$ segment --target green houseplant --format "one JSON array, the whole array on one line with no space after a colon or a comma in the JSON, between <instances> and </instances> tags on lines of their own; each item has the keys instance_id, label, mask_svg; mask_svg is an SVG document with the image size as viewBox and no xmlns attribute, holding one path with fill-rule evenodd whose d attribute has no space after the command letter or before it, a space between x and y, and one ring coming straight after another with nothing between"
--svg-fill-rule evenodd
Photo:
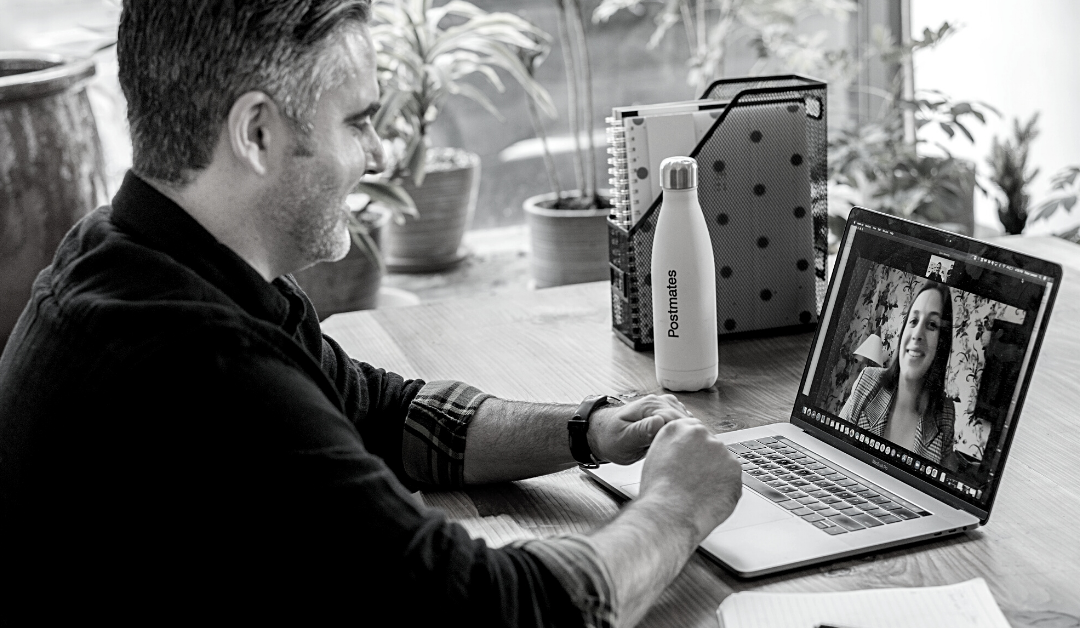
<instances>
[{"instance_id":1,"label":"green houseplant","mask_svg":"<svg viewBox=\"0 0 1080 628\"><path fill-rule=\"evenodd\" d=\"M940 129L950 140L959 136L975 142L968 125L985 122L987 112L998 113L992 106L979 102L955 101L939 91L927 90L904 97L903 84L911 84L912 58L918 51L936 46L956 31L947 21L937 29L924 29L921 38L900 44L879 29L866 51L860 51L861 60L873 57L897 69L891 89L877 91L882 103L875 117L862 123L843 127L830 138L829 152L830 198L830 230L834 236L842 234L846 210L853 205L865 205L881 211L971 234L974 227L973 205L976 182L974 164L954 156L944 144L928 141L920 131L932 127Z\"/></svg>"},{"instance_id":2,"label":"green houseplant","mask_svg":"<svg viewBox=\"0 0 1080 628\"><path fill-rule=\"evenodd\" d=\"M1051 177L1051 191L1049 197L1038 203L1031 213L1031 220L1034 221L1048 218L1062 208L1071 213L1080 198L1080 166L1072 165L1064 168ZM1057 235L1074 242L1080 242L1080 227L1075 227Z\"/></svg>"},{"instance_id":3,"label":"green houseplant","mask_svg":"<svg viewBox=\"0 0 1080 628\"><path fill-rule=\"evenodd\" d=\"M506 73L523 88L529 101L551 116L555 109L548 94L532 77L522 61L522 52L545 55L549 37L523 18L507 13L489 13L464 0L451 0L437 6L433 0L375 0L371 35L376 46L382 105L373 122L386 143L389 164L388 177L416 201L418 216L391 221L383 234L383 251L390 270L427 272L453 266L465 256L459 245L475 204L479 172L479 157L458 148L431 148L428 132L448 99L457 95L473 100L501 121L503 116L472 79L479 79L501 93L505 87L499 71Z\"/></svg>"},{"instance_id":4,"label":"green houseplant","mask_svg":"<svg viewBox=\"0 0 1080 628\"><path fill-rule=\"evenodd\" d=\"M572 156L575 187L567 188L561 185L540 112L530 102L529 112L541 149L550 192L526 198L523 204L530 239L530 264L533 283L539 288L606 279L608 275L607 218L611 206L609 193L599 188L596 174L597 148L594 141L593 85L583 6L581 0L555 0L558 18L558 31L567 91L569 128L573 144ZM524 51L523 60L530 73L534 73L546 57Z\"/></svg>"},{"instance_id":5,"label":"green houseplant","mask_svg":"<svg viewBox=\"0 0 1080 628\"><path fill-rule=\"evenodd\" d=\"M662 3L662 7L655 17L656 27L645 47L653 49L680 24L689 51L687 81L699 95L714 81L722 77L728 48L734 44L748 44L756 52L757 60L751 74L773 73L776 68L770 68L769 64L778 65L785 71L816 75L827 70L841 69L847 65L847 55L842 51L829 49L823 45L827 36L827 32L803 33L797 27L811 16L830 16L844 21L857 5L853 0L691 0L602 0L593 15L594 21L606 21L621 10L643 12L644 5Z\"/></svg>"},{"instance_id":6,"label":"green houseplant","mask_svg":"<svg viewBox=\"0 0 1080 628\"><path fill-rule=\"evenodd\" d=\"M1035 113L1027 123L1023 124L1016 118L1013 123L1013 138L1001 142L995 137L992 143L990 156L987 161L991 169L990 181L1001 191L1002 198L997 200L998 217L1008 234L1019 234L1024 230L1028 216L1029 197L1026 188L1038 173L1039 169L1029 172L1027 163L1031 144L1038 135L1037 124L1039 114Z\"/></svg>"}]
</instances>

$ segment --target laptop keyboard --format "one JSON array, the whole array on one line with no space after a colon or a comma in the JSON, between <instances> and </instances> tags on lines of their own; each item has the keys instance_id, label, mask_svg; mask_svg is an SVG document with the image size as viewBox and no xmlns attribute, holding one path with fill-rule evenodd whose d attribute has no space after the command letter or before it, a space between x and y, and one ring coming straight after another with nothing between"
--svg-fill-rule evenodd
<instances>
[{"instance_id":1,"label":"laptop keyboard","mask_svg":"<svg viewBox=\"0 0 1080 628\"><path fill-rule=\"evenodd\" d=\"M766 437L727 445L729 449L742 464L744 485L750 488L830 535L837 535L926 516L930 513L862 479L856 480L840 468L787 439Z\"/></svg>"}]
</instances>

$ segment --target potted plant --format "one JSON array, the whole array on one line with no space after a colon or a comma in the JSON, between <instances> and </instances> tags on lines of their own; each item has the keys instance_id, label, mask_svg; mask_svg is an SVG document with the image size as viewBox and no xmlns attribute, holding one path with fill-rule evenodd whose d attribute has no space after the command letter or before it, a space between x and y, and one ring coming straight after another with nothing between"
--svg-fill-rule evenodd
<instances>
[{"instance_id":1,"label":"potted plant","mask_svg":"<svg viewBox=\"0 0 1080 628\"><path fill-rule=\"evenodd\" d=\"M974 165L951 154L946 147L938 144L941 155L926 155L919 150L927 142L918 136L911 142L905 141L900 107L887 117L858 126L841 129L830 141L829 162L831 189L830 227L835 235L843 232L844 210L854 205L865 205L884 212L933 224L971 235L974 227L973 206L976 182ZM941 96L933 99L921 98L916 101L902 101L900 106L915 112L916 130L934 121L944 129L959 130L970 139L970 133L964 125L964 118L973 117L981 121L986 117L970 103L955 103Z\"/></svg>"},{"instance_id":2,"label":"potted plant","mask_svg":"<svg viewBox=\"0 0 1080 628\"><path fill-rule=\"evenodd\" d=\"M552 116L555 109L546 91L532 77L522 62L521 51L539 55L547 54L548 35L520 17L506 13L490 13L462 0L455 0L436 6L433 0L376 0L373 5L372 37L376 47L382 99L374 124L388 149L389 179L398 183L416 203L418 216L391 221L382 235L386 265L392 270L424 272L451 267L465 257L459 245L475 206L479 172L479 156L457 148L430 148L428 132L447 99L454 95L468 97L502 121L502 115L483 92L466 79L481 76L496 91L505 89L497 70L502 69L524 88L530 102Z\"/></svg>"},{"instance_id":3,"label":"potted plant","mask_svg":"<svg viewBox=\"0 0 1080 628\"><path fill-rule=\"evenodd\" d=\"M985 123L986 111L997 113L994 108L984 103L955 101L939 91L927 90L904 97L906 83L910 93L912 58L919 50L935 46L956 31L947 21L936 30L924 29L923 37L901 45L879 34L868 54L898 69L891 90L881 93L882 103L877 117L862 124L843 128L830 139L829 154L830 183L830 237L842 234L847 209L854 205L866 205L875 209L971 235L974 229L974 191L977 186L974 163L955 157L942 143L933 143L936 151L926 152L929 143L919 132L926 127L938 127L950 140L959 135L973 143L974 139L967 126L974 122Z\"/></svg>"},{"instance_id":4,"label":"potted plant","mask_svg":"<svg viewBox=\"0 0 1080 628\"><path fill-rule=\"evenodd\" d=\"M529 230L531 255L530 266L534 285L540 288L566 284L601 280L608 277L607 219L611 205L611 194L598 188L594 136L592 80L582 3L578 0L556 0L559 22L559 38L567 84L568 120L574 147L572 154L576 186L568 189L561 185L540 114L533 104L529 102L529 112L537 137L541 142L544 165L551 192L526 198L523 205ZM545 57L525 51L523 60L530 73L534 73Z\"/></svg>"},{"instance_id":5,"label":"potted plant","mask_svg":"<svg viewBox=\"0 0 1080 628\"><path fill-rule=\"evenodd\" d=\"M1029 172L1027 162L1031 144L1038 135L1037 125L1038 115L1036 112L1028 122L1022 125L1018 119L1013 119L1013 138L999 143L996 136L992 143L990 156L987 162L991 169L990 181L1002 192L997 202L998 216L1007 234L1021 234L1027 224L1029 199L1026 188L1038 173L1039 169Z\"/></svg>"}]
</instances>

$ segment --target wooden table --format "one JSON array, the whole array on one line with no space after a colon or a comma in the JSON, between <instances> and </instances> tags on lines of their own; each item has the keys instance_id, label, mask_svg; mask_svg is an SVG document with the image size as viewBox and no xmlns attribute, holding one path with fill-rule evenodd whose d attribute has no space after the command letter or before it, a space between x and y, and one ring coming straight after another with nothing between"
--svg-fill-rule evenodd
<instances>
[{"instance_id":1,"label":"wooden table","mask_svg":"<svg viewBox=\"0 0 1080 628\"><path fill-rule=\"evenodd\" d=\"M753 580L741 580L697 554L640 625L647 626L717 626L714 609L730 592L743 590L819 592L878 587L948 584L982 576L1013 626L1080 626L1080 382L1080 245L1050 238L1004 238L1002 244L1056 261L1065 266L1064 277L989 525L960 536ZM352 313L329 318L323 326L352 356L410 377L463 380L504 398L575 403L590 392L634 396L657 391L651 353L635 353L611 333L608 283L601 282L494 297L445 301L411 307ZM615 516L620 504L575 468L564 472L521 482L422 495L427 504L443 508L472 532L497 546L515 539L591 530ZM719 381L711 391L679 395L679 399L718 433L787 419L813 335L801 334L758 339L721 341Z\"/></svg>"}]
</instances>

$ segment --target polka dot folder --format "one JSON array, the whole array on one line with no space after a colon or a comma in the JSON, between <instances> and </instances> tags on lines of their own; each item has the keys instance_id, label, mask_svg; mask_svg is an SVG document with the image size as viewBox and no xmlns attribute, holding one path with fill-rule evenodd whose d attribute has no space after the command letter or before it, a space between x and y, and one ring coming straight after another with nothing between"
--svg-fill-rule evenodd
<instances>
[{"instance_id":1,"label":"polka dot folder","mask_svg":"<svg viewBox=\"0 0 1080 628\"><path fill-rule=\"evenodd\" d=\"M699 198L712 241L716 266L718 331L719 335L776 332L815 326L825 292L827 240L826 84L794 75L716 81L698 101L616 108L607 122L614 205L609 222L613 325L618 336L637 350L652 346L652 313L649 274L653 233L662 202L658 166L665 157L684 154L697 158L699 169Z\"/></svg>"}]
</instances>

